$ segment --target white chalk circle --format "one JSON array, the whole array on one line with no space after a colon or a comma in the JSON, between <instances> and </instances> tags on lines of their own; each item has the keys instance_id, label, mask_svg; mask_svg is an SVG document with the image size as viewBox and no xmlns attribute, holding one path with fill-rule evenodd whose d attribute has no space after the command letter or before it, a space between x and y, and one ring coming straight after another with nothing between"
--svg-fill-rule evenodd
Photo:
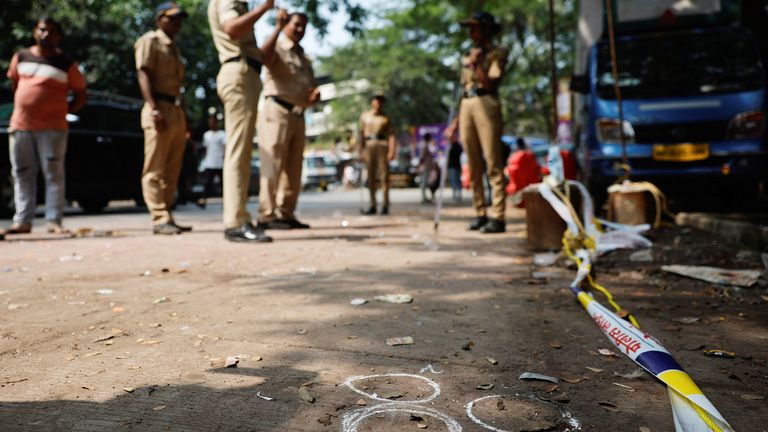
<instances>
[{"instance_id":1,"label":"white chalk circle","mask_svg":"<svg viewBox=\"0 0 768 432\"><path fill-rule=\"evenodd\" d=\"M391 400L380 397L374 393L369 393L359 389L354 384L355 382L369 379L394 377L403 378L411 378L421 380L428 384L433 389L433 393L424 399L412 400L398 400L397 403L414 403L418 404L430 402L438 397L441 391L439 385L435 382L425 377L417 375L401 373L389 373L391 374L386 374L362 376L354 376L347 378L343 385L345 385L357 393L374 400L385 402L392 402Z\"/></svg>"},{"instance_id":2,"label":"white chalk circle","mask_svg":"<svg viewBox=\"0 0 768 432\"><path fill-rule=\"evenodd\" d=\"M490 395L470 401L466 406L466 414L473 422L486 429L495 432L511 432L506 430L495 427L484 422L475 416L473 412L475 404L492 398L513 399L512 395ZM571 413L553 404L542 401L534 397L517 394L513 397L521 399L526 399L548 405L556 409L560 414L564 423L567 423L569 427L564 431L575 431L581 429L580 422L571 415Z\"/></svg>"},{"instance_id":3,"label":"white chalk circle","mask_svg":"<svg viewBox=\"0 0 768 432\"><path fill-rule=\"evenodd\" d=\"M436 410L427 407L407 405L399 402L392 402L369 407L347 412L342 416L341 427L341 432L357 432L362 423L369 418L380 414L393 413L403 413L416 415L424 417L431 417L441 421L445 424L448 432L462 432L462 427L458 422L450 417Z\"/></svg>"}]
</instances>

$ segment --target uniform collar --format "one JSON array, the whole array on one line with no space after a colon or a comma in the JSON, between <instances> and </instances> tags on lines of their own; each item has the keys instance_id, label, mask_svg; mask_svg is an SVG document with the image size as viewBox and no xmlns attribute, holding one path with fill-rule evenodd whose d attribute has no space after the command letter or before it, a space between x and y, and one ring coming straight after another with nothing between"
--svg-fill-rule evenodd
<instances>
[{"instance_id":1,"label":"uniform collar","mask_svg":"<svg viewBox=\"0 0 768 432\"><path fill-rule=\"evenodd\" d=\"M292 50L301 54L305 53L303 49L299 44L295 43L289 38L285 36L283 36L279 39L278 43L281 48L285 50Z\"/></svg>"},{"instance_id":2,"label":"uniform collar","mask_svg":"<svg viewBox=\"0 0 768 432\"><path fill-rule=\"evenodd\" d=\"M155 32L156 35L162 44L166 45L173 45L174 41L163 31L161 29L157 29Z\"/></svg>"}]
</instances>

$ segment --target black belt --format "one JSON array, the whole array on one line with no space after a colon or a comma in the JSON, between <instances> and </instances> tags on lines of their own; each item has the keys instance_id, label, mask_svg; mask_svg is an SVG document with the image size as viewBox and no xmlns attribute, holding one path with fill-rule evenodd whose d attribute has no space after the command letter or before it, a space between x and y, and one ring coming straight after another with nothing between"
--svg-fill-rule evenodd
<instances>
[{"instance_id":1,"label":"black belt","mask_svg":"<svg viewBox=\"0 0 768 432\"><path fill-rule=\"evenodd\" d=\"M162 93L157 92L153 92L152 94L154 99L161 101L168 102L176 106L181 106L181 96L174 96Z\"/></svg>"},{"instance_id":2,"label":"black belt","mask_svg":"<svg viewBox=\"0 0 768 432\"><path fill-rule=\"evenodd\" d=\"M376 134L374 135L365 136L366 140L384 140L388 137L387 136L386 134Z\"/></svg>"},{"instance_id":3,"label":"black belt","mask_svg":"<svg viewBox=\"0 0 768 432\"><path fill-rule=\"evenodd\" d=\"M272 99L274 102L290 111L293 114L298 115L302 115L304 111L303 109L293 110L298 106L276 96L267 96L267 98Z\"/></svg>"},{"instance_id":4,"label":"black belt","mask_svg":"<svg viewBox=\"0 0 768 432\"><path fill-rule=\"evenodd\" d=\"M249 57L245 57L246 63L258 73L260 74L263 66L261 62L255 59ZM241 56L238 56L227 59L222 63L239 62L243 57Z\"/></svg>"},{"instance_id":5,"label":"black belt","mask_svg":"<svg viewBox=\"0 0 768 432\"><path fill-rule=\"evenodd\" d=\"M498 90L491 90L483 88L472 88L464 90L463 94L463 98L470 98L478 96L482 96L489 95L498 96Z\"/></svg>"}]
</instances>

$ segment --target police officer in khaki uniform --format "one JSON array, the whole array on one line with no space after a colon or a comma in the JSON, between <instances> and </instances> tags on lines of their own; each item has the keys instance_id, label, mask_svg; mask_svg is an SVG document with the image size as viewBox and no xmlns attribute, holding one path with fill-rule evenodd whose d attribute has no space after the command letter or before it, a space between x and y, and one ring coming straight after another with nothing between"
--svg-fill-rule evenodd
<instances>
[{"instance_id":1,"label":"police officer in khaki uniform","mask_svg":"<svg viewBox=\"0 0 768 432\"><path fill-rule=\"evenodd\" d=\"M262 53L258 48L254 34L254 24L274 6L274 0L268 0L250 11L246 1L230 0L211 0L208 7L208 17L214 42L222 65L217 78L217 92L224 106L227 141L223 171L223 216L225 228L224 236L228 241L245 242L271 242L271 238L266 235L262 226L254 226L251 222L251 216L246 209L250 175L253 141L257 116L257 104L262 87L260 77L263 61Z\"/></svg>"},{"instance_id":2,"label":"police officer in khaki uniform","mask_svg":"<svg viewBox=\"0 0 768 432\"><path fill-rule=\"evenodd\" d=\"M301 186L301 176L305 137L304 110L317 102L320 97L310 59L305 54L299 43L304 36L308 19L305 14L298 13L288 14L284 9L279 10L274 31L262 47L267 70L264 82L265 100L258 121L260 165L259 224L272 229L308 229L308 225L297 220L294 214Z\"/></svg>"},{"instance_id":3,"label":"police officer in khaki uniform","mask_svg":"<svg viewBox=\"0 0 768 432\"><path fill-rule=\"evenodd\" d=\"M145 139L145 157L142 175L142 184L143 196L152 218L154 234L172 235L191 230L191 227L177 226L171 213L184 153L186 138L186 117L181 102L181 89L183 85L184 69L179 51L174 42L175 36L180 32L183 20L189 15L173 2L166 2L157 7L156 12L157 29L144 34L135 44L135 53L138 82L145 102L141 114L141 121Z\"/></svg>"},{"instance_id":4,"label":"police officer in khaki uniform","mask_svg":"<svg viewBox=\"0 0 768 432\"><path fill-rule=\"evenodd\" d=\"M493 44L493 38L501 29L494 16L485 12L477 12L459 24L468 28L473 47L461 60L462 71L461 82L463 93L458 115L445 131L446 137L450 139L458 127L460 139L465 148L469 164L474 205L477 217L469 226L469 230L478 230L483 233L500 233L505 231L505 214L506 198L503 171L504 164L501 137L503 128L498 89L504 75L507 62L508 51ZM482 179L484 160L492 193L492 205L493 217L488 217L484 195L484 189Z\"/></svg>"},{"instance_id":5,"label":"police officer in khaki uniform","mask_svg":"<svg viewBox=\"0 0 768 432\"><path fill-rule=\"evenodd\" d=\"M383 106L386 101L384 94L380 92L371 98L371 109L360 116L359 123L359 151L365 160L367 165L370 200L371 205L367 211L360 210L363 214L370 215L376 214L376 199L377 181L380 185L384 196L380 214L385 215L389 212L389 162L395 158L395 138L390 119L383 112Z\"/></svg>"}]
</instances>

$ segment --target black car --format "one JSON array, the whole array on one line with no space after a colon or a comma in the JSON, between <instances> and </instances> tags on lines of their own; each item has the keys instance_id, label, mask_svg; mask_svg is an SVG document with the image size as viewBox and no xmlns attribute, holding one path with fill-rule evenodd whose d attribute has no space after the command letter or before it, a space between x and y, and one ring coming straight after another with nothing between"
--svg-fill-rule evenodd
<instances>
[{"instance_id":1,"label":"black car","mask_svg":"<svg viewBox=\"0 0 768 432\"><path fill-rule=\"evenodd\" d=\"M65 163L66 169L66 199L70 202L76 202L83 209L90 212L100 211L112 200L134 199L137 204L143 204L141 185L141 176L144 154L143 133L140 123L141 100L99 92L89 91L87 105L75 115L67 116L70 129ZM13 182L8 152L8 126L13 102L11 89L0 87L0 217L9 217L13 212ZM42 203L44 199L44 182L41 175L38 180L38 202Z\"/></svg>"}]
</instances>

